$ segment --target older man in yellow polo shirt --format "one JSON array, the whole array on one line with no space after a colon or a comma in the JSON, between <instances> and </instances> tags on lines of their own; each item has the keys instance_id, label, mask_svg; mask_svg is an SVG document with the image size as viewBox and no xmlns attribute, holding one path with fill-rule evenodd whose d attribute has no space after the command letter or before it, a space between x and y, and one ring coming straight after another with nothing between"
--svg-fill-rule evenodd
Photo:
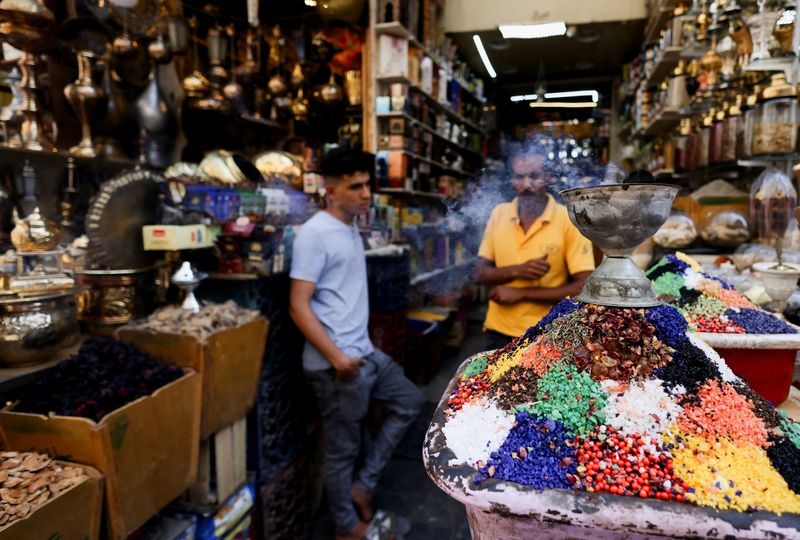
<instances>
[{"instance_id":1,"label":"older man in yellow polo shirt","mask_svg":"<svg viewBox=\"0 0 800 540\"><path fill-rule=\"evenodd\" d=\"M517 195L513 201L495 206L487 225L479 250L476 277L478 282L491 287L489 307L484 325L487 350L501 348L539 321L553 305L565 297L577 295L595 266L591 242L580 234L569 219L567 209L545 191L555 181L546 176L543 157L524 148L517 148L509 158L511 181Z\"/></svg>"}]
</instances>

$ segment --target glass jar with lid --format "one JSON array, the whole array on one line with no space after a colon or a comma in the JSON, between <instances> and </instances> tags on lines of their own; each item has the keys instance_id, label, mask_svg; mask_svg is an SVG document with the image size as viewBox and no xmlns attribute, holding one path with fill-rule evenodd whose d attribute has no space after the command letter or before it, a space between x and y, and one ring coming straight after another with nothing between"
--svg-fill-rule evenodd
<instances>
[{"instance_id":1,"label":"glass jar with lid","mask_svg":"<svg viewBox=\"0 0 800 540\"><path fill-rule=\"evenodd\" d=\"M762 88L760 85L755 85L752 93L746 99L745 107L743 114L741 137L739 144L738 158L747 158L753 156L753 143L756 121L758 117Z\"/></svg>"},{"instance_id":2,"label":"glass jar with lid","mask_svg":"<svg viewBox=\"0 0 800 540\"><path fill-rule=\"evenodd\" d=\"M723 109L714 112L711 127L709 139L709 164L718 164L721 159L723 140L723 131L725 115L725 111L729 106L728 102L724 102Z\"/></svg>"},{"instance_id":3,"label":"glass jar with lid","mask_svg":"<svg viewBox=\"0 0 800 540\"><path fill-rule=\"evenodd\" d=\"M666 171L675 171L675 150L672 138L666 137L663 142L660 153L661 157L661 166Z\"/></svg>"},{"instance_id":4,"label":"glass jar with lid","mask_svg":"<svg viewBox=\"0 0 800 540\"><path fill-rule=\"evenodd\" d=\"M784 236L797 204L797 193L791 181L786 175L771 166L765 170L757 179L752 186L750 196L750 217L751 235L754 242L769 243L780 237Z\"/></svg>"},{"instance_id":5,"label":"glass jar with lid","mask_svg":"<svg viewBox=\"0 0 800 540\"><path fill-rule=\"evenodd\" d=\"M787 82L784 72L772 75L770 86L763 91L763 102L760 108L754 131L753 154L793 153L797 144L798 120L797 91L795 87Z\"/></svg>"},{"instance_id":6,"label":"glass jar with lid","mask_svg":"<svg viewBox=\"0 0 800 540\"><path fill-rule=\"evenodd\" d=\"M738 95L734 104L730 106L725 117L723 127L722 145L720 162L731 162L736 160L737 154L738 139L742 124L742 118L741 105L744 99L744 95Z\"/></svg>"},{"instance_id":7,"label":"glass jar with lid","mask_svg":"<svg viewBox=\"0 0 800 540\"><path fill-rule=\"evenodd\" d=\"M694 171L697 167L697 148L699 136L698 131L692 124L690 119L688 123L689 133L687 152L687 171ZM698 123L699 128L700 123Z\"/></svg>"},{"instance_id":8,"label":"glass jar with lid","mask_svg":"<svg viewBox=\"0 0 800 540\"><path fill-rule=\"evenodd\" d=\"M695 162L696 168L703 168L709 166L709 156L710 136L711 128L716 111L712 109L707 116L703 118L702 122L698 124L696 154L696 160Z\"/></svg>"},{"instance_id":9,"label":"glass jar with lid","mask_svg":"<svg viewBox=\"0 0 800 540\"><path fill-rule=\"evenodd\" d=\"M689 156L688 156L690 144L691 120L687 118L681 120L679 132L673 136L674 160L674 169L676 173L682 173L689 170Z\"/></svg>"}]
</instances>

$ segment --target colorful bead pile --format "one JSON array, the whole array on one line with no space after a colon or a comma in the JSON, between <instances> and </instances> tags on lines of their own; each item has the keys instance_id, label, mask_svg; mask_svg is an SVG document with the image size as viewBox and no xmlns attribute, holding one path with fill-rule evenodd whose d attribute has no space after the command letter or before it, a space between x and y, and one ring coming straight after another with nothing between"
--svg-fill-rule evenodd
<instances>
[{"instance_id":1,"label":"colorful bead pile","mask_svg":"<svg viewBox=\"0 0 800 540\"><path fill-rule=\"evenodd\" d=\"M644 498L653 498L682 502L689 486L676 475L673 469L672 460L660 444L654 443L649 437L638 434L625 435L617 433L612 427L601 426L584 439L575 439L579 444L576 455L580 464L576 469L578 474L573 480L573 488L578 489Z\"/></svg>"},{"instance_id":2,"label":"colorful bead pile","mask_svg":"<svg viewBox=\"0 0 800 540\"><path fill-rule=\"evenodd\" d=\"M569 433L560 422L535 416L525 412L517 413L516 422L506 440L497 452L492 453L487 465L478 470L483 477L493 477L528 485L540 490L546 489L570 487L569 476L575 473L576 466L574 461L572 444ZM480 475L475 478L475 483L480 483L483 479Z\"/></svg>"},{"instance_id":3,"label":"colorful bead pile","mask_svg":"<svg viewBox=\"0 0 800 540\"><path fill-rule=\"evenodd\" d=\"M796 330L771 314L761 310L731 286L720 279L702 272L698 264L683 254L664 257L646 273L652 282L655 294L661 299L679 309L695 331L708 333L759 334L794 334Z\"/></svg>"},{"instance_id":4,"label":"colorful bead pile","mask_svg":"<svg viewBox=\"0 0 800 540\"><path fill-rule=\"evenodd\" d=\"M529 486L536 490L571 489L700 505L720 509L800 513L800 425L781 415L733 374L722 359L695 334L686 334L690 326L680 310L664 305L649 309L629 309L595 306L568 300L562 302L541 322L505 348L468 363L458 377L448 401L443 432L454 457L451 465L467 464L478 471L473 480L475 486L503 480ZM694 282L703 293L682 285L680 293L688 305L699 305L718 313L726 295L736 294L680 258L654 267L662 277L673 269L698 273ZM749 313L751 308L737 307L736 314ZM726 321L725 316L706 319Z\"/></svg>"}]
</instances>

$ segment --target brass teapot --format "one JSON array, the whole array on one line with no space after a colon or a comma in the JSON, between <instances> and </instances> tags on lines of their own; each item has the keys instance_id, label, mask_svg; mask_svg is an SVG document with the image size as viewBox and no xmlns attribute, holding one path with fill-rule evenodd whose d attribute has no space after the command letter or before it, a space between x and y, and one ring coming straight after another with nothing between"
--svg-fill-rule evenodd
<instances>
[{"instance_id":1,"label":"brass teapot","mask_svg":"<svg viewBox=\"0 0 800 540\"><path fill-rule=\"evenodd\" d=\"M13 218L15 222L15 226L11 233L11 240L17 251L26 252L39 252L50 251L57 248L60 232L57 224L41 215L37 206L29 215L21 220L15 208L13 211Z\"/></svg>"}]
</instances>

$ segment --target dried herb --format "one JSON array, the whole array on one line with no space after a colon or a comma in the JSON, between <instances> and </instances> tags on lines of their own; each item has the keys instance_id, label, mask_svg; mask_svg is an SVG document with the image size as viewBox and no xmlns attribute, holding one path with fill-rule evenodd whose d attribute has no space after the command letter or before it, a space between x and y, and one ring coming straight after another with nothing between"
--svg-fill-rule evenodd
<instances>
[{"instance_id":1,"label":"dried herb","mask_svg":"<svg viewBox=\"0 0 800 540\"><path fill-rule=\"evenodd\" d=\"M581 370L588 371L595 380L611 379L619 381L627 381L647 378L656 369L664 366L670 361L673 349L658 339L655 328L647 319L643 310L626 309L592 305L583 312L581 321L588 329L588 337L582 346L575 349L575 361Z\"/></svg>"},{"instance_id":2,"label":"dried herb","mask_svg":"<svg viewBox=\"0 0 800 540\"><path fill-rule=\"evenodd\" d=\"M107 414L143 396L149 395L159 388L181 377L184 371L178 366L158 362L132 344L102 337L90 337L83 344L78 353L58 365L31 384L17 391L13 398L19 401L14 410L21 412L85 417L98 421Z\"/></svg>"}]
</instances>

